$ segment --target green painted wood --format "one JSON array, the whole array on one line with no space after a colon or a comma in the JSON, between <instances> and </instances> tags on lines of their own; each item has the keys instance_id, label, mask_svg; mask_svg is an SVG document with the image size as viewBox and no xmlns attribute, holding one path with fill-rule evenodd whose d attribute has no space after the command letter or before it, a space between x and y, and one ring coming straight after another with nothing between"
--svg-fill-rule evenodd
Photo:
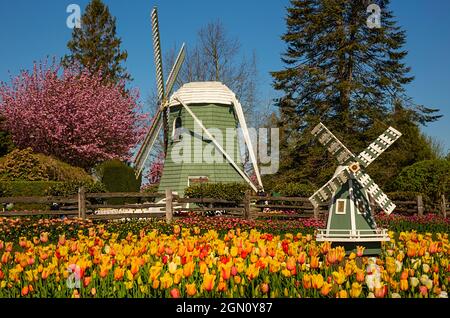
<instances>
[{"instance_id":1,"label":"green painted wood","mask_svg":"<svg viewBox=\"0 0 450 318\"><path fill-rule=\"evenodd\" d=\"M181 106L175 106L170 108L169 121L169 142L161 180L159 188L159 192L169 189L176 192L182 197L184 194L184 190L188 185L189 176L204 177L208 177L209 182L218 183L244 182L243 178L216 148L212 142L206 138L201 138L202 132L201 128L195 129L195 121L185 109ZM232 106L228 105L202 104L188 105L202 123L218 141L239 166L243 170L237 137L226 139L226 132L227 128L237 128L238 122ZM175 141L173 137L174 121L180 116L182 123L182 127L186 129L186 134L182 137L181 141ZM182 145L190 145L190 156L185 156L191 162L177 162L174 156L178 153L185 154L179 151ZM206 153L210 154L221 162L205 162L201 155Z\"/></svg>"}]
</instances>

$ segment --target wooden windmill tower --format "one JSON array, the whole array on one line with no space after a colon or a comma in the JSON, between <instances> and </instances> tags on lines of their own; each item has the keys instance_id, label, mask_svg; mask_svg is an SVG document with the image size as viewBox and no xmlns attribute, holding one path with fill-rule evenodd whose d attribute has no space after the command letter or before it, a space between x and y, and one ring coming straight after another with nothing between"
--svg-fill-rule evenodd
<instances>
[{"instance_id":1,"label":"wooden windmill tower","mask_svg":"<svg viewBox=\"0 0 450 318\"><path fill-rule=\"evenodd\" d=\"M375 221L371 212L371 205L369 199L369 195L384 212L389 214L395 209L395 205L369 176L364 170L372 162L401 136L400 132L390 127L362 152L357 157L352 153L321 123L313 129L312 133L338 161L339 165L333 177L321 188L308 199L317 207L320 204L326 203L331 199L326 229L319 230L316 239L320 241L338 242L349 250L353 249L358 245L366 246L366 254L379 254L380 242L390 240L386 230L377 228Z\"/></svg>"},{"instance_id":2,"label":"wooden windmill tower","mask_svg":"<svg viewBox=\"0 0 450 318\"><path fill-rule=\"evenodd\" d=\"M141 173L154 144L158 137L161 129L163 129L165 158L163 171L158 192L170 189L180 195L184 195L184 189L195 182L227 183L232 182L247 182L255 192L263 189L262 183L255 155L241 105L232 91L221 82L199 82L187 83L172 95L170 95L185 56L184 45L181 49L167 81L165 86L164 84L157 11L155 7L151 13L152 23L154 51L159 104L158 112L135 159L135 167L137 175ZM236 128L240 126L257 181L256 185L251 181L242 164L238 144L237 135L230 137L230 131ZM187 147L190 152L189 157L183 152L183 161L176 157L181 142L185 152ZM215 157L222 159L211 162L203 156L213 148ZM217 131L224 137L217 139Z\"/></svg>"}]
</instances>

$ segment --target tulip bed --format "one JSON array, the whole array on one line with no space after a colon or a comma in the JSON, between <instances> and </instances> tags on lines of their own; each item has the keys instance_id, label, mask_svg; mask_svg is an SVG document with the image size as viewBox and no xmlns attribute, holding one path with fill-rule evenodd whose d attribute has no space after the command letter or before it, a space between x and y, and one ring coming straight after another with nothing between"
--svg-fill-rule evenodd
<instances>
[{"instance_id":1,"label":"tulip bed","mask_svg":"<svg viewBox=\"0 0 450 318\"><path fill-rule=\"evenodd\" d=\"M362 247L347 257L342 247L316 242L308 231L318 224L311 220L296 221L306 232L269 233L260 229L249 229L256 224L245 222L228 230L226 222L220 229L211 229L211 220L185 219L170 227L159 221L149 222L121 222L101 223L83 222L79 220L58 220L7 219L3 217L0 221L0 297L326 297L330 298L393 297L446 297L450 281L449 242L447 233L390 232L391 241L383 244L382 254L376 258L366 256Z\"/></svg>"}]
</instances>

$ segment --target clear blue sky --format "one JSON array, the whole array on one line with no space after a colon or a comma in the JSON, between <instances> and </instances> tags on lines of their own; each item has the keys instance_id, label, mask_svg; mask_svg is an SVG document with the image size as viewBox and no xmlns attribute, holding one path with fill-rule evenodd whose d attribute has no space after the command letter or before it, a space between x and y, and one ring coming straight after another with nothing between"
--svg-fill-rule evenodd
<instances>
[{"instance_id":1,"label":"clear blue sky","mask_svg":"<svg viewBox=\"0 0 450 318\"><path fill-rule=\"evenodd\" d=\"M285 47L279 36L285 31L284 17L289 0L191 0L104 0L108 5L113 15L117 17L117 30L129 55L126 66L134 79L133 86L139 88L144 100L155 86L153 58L151 42L151 27L149 17L151 9L154 5L158 5L163 50L180 44L184 41L188 45L195 42L196 33L199 28L212 20L221 19L230 34L239 38L244 52L249 55L255 50L258 60L260 89L263 99L275 97L277 93L271 88L271 79L268 72L281 69L280 54ZM395 0L390 4L399 23L407 32L407 43L406 48L409 52L406 62L411 66L415 80L408 88L408 93L418 103L441 109L444 118L424 128L425 133L436 137L445 145L446 151L450 149L450 0ZM83 10L89 0L43 0L39 1L23 0L0 0L0 81L8 81L10 72L15 75L21 69L30 69L34 60L41 60L48 55L62 57L67 51L66 44L71 36L71 30L66 27L66 7L72 3L79 4Z\"/></svg>"}]
</instances>

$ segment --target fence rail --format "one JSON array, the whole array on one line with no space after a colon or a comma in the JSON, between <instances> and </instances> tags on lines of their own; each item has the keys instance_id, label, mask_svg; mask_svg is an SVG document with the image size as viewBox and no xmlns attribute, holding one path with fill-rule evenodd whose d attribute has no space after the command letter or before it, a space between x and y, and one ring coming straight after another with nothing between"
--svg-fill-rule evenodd
<instances>
[{"instance_id":1,"label":"fence rail","mask_svg":"<svg viewBox=\"0 0 450 318\"><path fill-rule=\"evenodd\" d=\"M6 211L0 212L0 217L29 216L40 215L78 217L83 219L100 220L108 220L128 218L164 218L170 223L177 216L176 212L201 212L218 211L225 212L225 215L242 217L247 219L254 218L297 218L312 217L317 218L327 212L329 203L324 203L315 208L306 197L282 197L258 196L249 191L246 192L244 198L240 202L210 198L180 198L167 189L165 194L133 193L86 193L82 186L77 195L72 196L22 197L0 197L0 204L18 203L27 204L59 204L59 210L39 211L16 211L10 212ZM419 194L415 200L393 201L397 206L396 212L405 213L415 213L422 216L425 210L422 198ZM443 194L438 206L440 212L445 217L450 210L449 203ZM114 204L108 203L108 199L114 199L119 198L125 200L123 204ZM139 209L144 211L134 213L123 212L130 209L135 211ZM272 210L289 210L291 213L275 212ZM126 199L133 199L139 203L126 202ZM375 204L372 200L371 207L376 210ZM151 212L145 211L147 209L155 209ZM108 213L108 209L113 209L112 213ZM105 214L98 210L106 210ZM149 203L149 199L156 201ZM189 206L194 203L193 207Z\"/></svg>"}]
</instances>

